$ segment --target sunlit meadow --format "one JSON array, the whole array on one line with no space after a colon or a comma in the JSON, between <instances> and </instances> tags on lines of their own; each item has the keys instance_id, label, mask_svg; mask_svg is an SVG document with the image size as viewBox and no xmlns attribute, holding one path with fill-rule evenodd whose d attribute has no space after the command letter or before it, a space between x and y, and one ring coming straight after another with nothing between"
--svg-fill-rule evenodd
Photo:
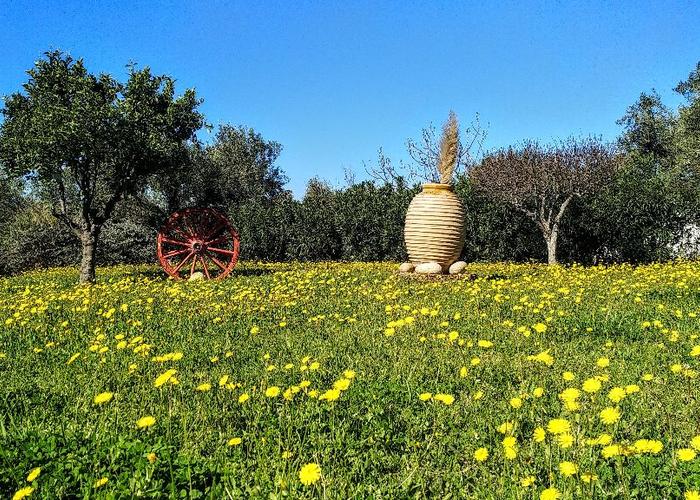
<instances>
[{"instance_id":1,"label":"sunlit meadow","mask_svg":"<svg viewBox=\"0 0 700 500\"><path fill-rule=\"evenodd\" d=\"M174 282L152 267L118 267L99 270L96 286L75 286L77 272L63 269L34 272L0 280L0 497L163 497L380 498L449 496L469 498L699 498L700 473L700 262L661 265L596 267L488 264L473 264L457 279L422 280L397 275L395 264L242 264L224 282Z\"/></svg>"}]
</instances>

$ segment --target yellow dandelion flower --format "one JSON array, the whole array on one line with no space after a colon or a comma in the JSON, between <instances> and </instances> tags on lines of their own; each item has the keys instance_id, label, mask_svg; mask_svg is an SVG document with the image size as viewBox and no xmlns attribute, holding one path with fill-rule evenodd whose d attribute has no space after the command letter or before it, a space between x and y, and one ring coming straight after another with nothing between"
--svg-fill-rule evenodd
<instances>
[{"instance_id":1,"label":"yellow dandelion flower","mask_svg":"<svg viewBox=\"0 0 700 500\"><path fill-rule=\"evenodd\" d=\"M697 451L700 451L700 435L696 435L698 436L693 437L690 442L691 447Z\"/></svg>"},{"instance_id":2,"label":"yellow dandelion flower","mask_svg":"<svg viewBox=\"0 0 700 500\"><path fill-rule=\"evenodd\" d=\"M503 446L507 448L508 447L516 447L517 443L517 439L513 436L506 436L502 441Z\"/></svg>"},{"instance_id":3,"label":"yellow dandelion flower","mask_svg":"<svg viewBox=\"0 0 700 500\"><path fill-rule=\"evenodd\" d=\"M329 389L320 396L319 395L319 400L325 400L330 402L335 401L340 398L340 391L336 389Z\"/></svg>"},{"instance_id":4,"label":"yellow dandelion flower","mask_svg":"<svg viewBox=\"0 0 700 500\"><path fill-rule=\"evenodd\" d=\"M35 467L37 468L32 469L26 478L27 483L28 482L32 482L39 476L41 472L41 468L39 467Z\"/></svg>"},{"instance_id":5,"label":"yellow dandelion flower","mask_svg":"<svg viewBox=\"0 0 700 500\"><path fill-rule=\"evenodd\" d=\"M302 484L306 485L310 485L316 483L320 479L321 475L321 468L319 464L315 463L308 463L301 468L299 472L299 477Z\"/></svg>"},{"instance_id":6,"label":"yellow dandelion flower","mask_svg":"<svg viewBox=\"0 0 700 500\"><path fill-rule=\"evenodd\" d=\"M620 418L621 414L618 408L614 407L607 407L600 411L599 415L600 419L604 424L609 425L616 423Z\"/></svg>"},{"instance_id":7,"label":"yellow dandelion flower","mask_svg":"<svg viewBox=\"0 0 700 500\"><path fill-rule=\"evenodd\" d=\"M619 403L623 399L625 398L627 394L624 388L620 387L613 387L608 393L607 397L611 401L615 403Z\"/></svg>"},{"instance_id":8,"label":"yellow dandelion flower","mask_svg":"<svg viewBox=\"0 0 700 500\"><path fill-rule=\"evenodd\" d=\"M441 402L446 405L452 405L455 400L454 396L447 394L446 394L439 393L434 395L433 399Z\"/></svg>"},{"instance_id":9,"label":"yellow dandelion flower","mask_svg":"<svg viewBox=\"0 0 700 500\"><path fill-rule=\"evenodd\" d=\"M422 401L427 401L431 399L432 397L432 393L428 392L423 393L419 394L418 398Z\"/></svg>"},{"instance_id":10,"label":"yellow dandelion flower","mask_svg":"<svg viewBox=\"0 0 700 500\"><path fill-rule=\"evenodd\" d=\"M347 390L350 386L351 380L346 378L342 378L342 379L336 381L333 385L334 388L341 391Z\"/></svg>"},{"instance_id":11,"label":"yellow dandelion flower","mask_svg":"<svg viewBox=\"0 0 700 500\"><path fill-rule=\"evenodd\" d=\"M604 447L601 451L602 456L605 458L609 458L617 456L621 454L623 450L621 446L616 444L612 444Z\"/></svg>"},{"instance_id":12,"label":"yellow dandelion flower","mask_svg":"<svg viewBox=\"0 0 700 500\"><path fill-rule=\"evenodd\" d=\"M577 465L572 462L568 461L564 461L559 464L559 471L563 476L568 477L574 475L579 471Z\"/></svg>"},{"instance_id":13,"label":"yellow dandelion flower","mask_svg":"<svg viewBox=\"0 0 700 500\"><path fill-rule=\"evenodd\" d=\"M556 436L556 441L558 445L562 448L569 448L573 446L574 440L574 436L568 433L563 433L565 434L560 434Z\"/></svg>"},{"instance_id":14,"label":"yellow dandelion flower","mask_svg":"<svg viewBox=\"0 0 700 500\"><path fill-rule=\"evenodd\" d=\"M576 388L570 387L572 388L567 388L559 394L559 399L566 403L567 402L574 402L580 397L581 391Z\"/></svg>"},{"instance_id":15,"label":"yellow dandelion flower","mask_svg":"<svg viewBox=\"0 0 700 500\"><path fill-rule=\"evenodd\" d=\"M141 418L136 422L136 426L139 428L147 428L152 426L155 424L156 420L154 417L149 415L150 416L145 416Z\"/></svg>"},{"instance_id":16,"label":"yellow dandelion flower","mask_svg":"<svg viewBox=\"0 0 700 500\"><path fill-rule=\"evenodd\" d=\"M236 446L241 444L242 442L242 438L238 437L233 437L227 441L227 445L233 447L231 446Z\"/></svg>"},{"instance_id":17,"label":"yellow dandelion flower","mask_svg":"<svg viewBox=\"0 0 700 500\"><path fill-rule=\"evenodd\" d=\"M693 460L696 456L696 454L697 454L695 450L691 448L683 448L677 450L676 453L677 458L681 461L689 461Z\"/></svg>"},{"instance_id":18,"label":"yellow dandelion flower","mask_svg":"<svg viewBox=\"0 0 700 500\"><path fill-rule=\"evenodd\" d=\"M247 393L243 393L239 396L238 401L241 405L250 399L250 397Z\"/></svg>"},{"instance_id":19,"label":"yellow dandelion flower","mask_svg":"<svg viewBox=\"0 0 700 500\"><path fill-rule=\"evenodd\" d=\"M528 360L535 361L542 363L548 366L552 366L554 362L554 358L549 354L549 350L540 353L536 355L529 355L527 358Z\"/></svg>"},{"instance_id":20,"label":"yellow dandelion flower","mask_svg":"<svg viewBox=\"0 0 700 500\"><path fill-rule=\"evenodd\" d=\"M265 394L266 397L271 398L277 397L280 393L281 391L279 387L275 386L271 386L266 389Z\"/></svg>"},{"instance_id":21,"label":"yellow dandelion flower","mask_svg":"<svg viewBox=\"0 0 700 500\"><path fill-rule=\"evenodd\" d=\"M473 455L475 460L478 462L482 462L484 461L488 458L489 454L488 450L484 447L480 447L475 451Z\"/></svg>"},{"instance_id":22,"label":"yellow dandelion flower","mask_svg":"<svg viewBox=\"0 0 700 500\"><path fill-rule=\"evenodd\" d=\"M533 433L533 437L534 441L539 443L544 441L546 437L546 433L545 429L541 427L536 427Z\"/></svg>"},{"instance_id":23,"label":"yellow dandelion flower","mask_svg":"<svg viewBox=\"0 0 700 500\"><path fill-rule=\"evenodd\" d=\"M534 484L536 479L533 475L530 475L525 477L521 478L520 483L521 487L527 488L533 485Z\"/></svg>"},{"instance_id":24,"label":"yellow dandelion flower","mask_svg":"<svg viewBox=\"0 0 700 500\"><path fill-rule=\"evenodd\" d=\"M113 397L113 393L111 392L102 392L94 397L94 403L97 404L102 404L110 401Z\"/></svg>"},{"instance_id":25,"label":"yellow dandelion flower","mask_svg":"<svg viewBox=\"0 0 700 500\"><path fill-rule=\"evenodd\" d=\"M602 384L600 380L596 378L589 378L584 381L582 388L585 392L590 393L594 393L600 390Z\"/></svg>"},{"instance_id":26,"label":"yellow dandelion flower","mask_svg":"<svg viewBox=\"0 0 700 500\"><path fill-rule=\"evenodd\" d=\"M31 495L35 488L28 486L20 489L21 490L16 491L12 498L12 500L21 500Z\"/></svg>"},{"instance_id":27,"label":"yellow dandelion flower","mask_svg":"<svg viewBox=\"0 0 700 500\"><path fill-rule=\"evenodd\" d=\"M592 473L588 472L584 473L583 472L580 476L581 480L585 483L589 483L597 481L598 477L598 476Z\"/></svg>"},{"instance_id":28,"label":"yellow dandelion flower","mask_svg":"<svg viewBox=\"0 0 700 500\"><path fill-rule=\"evenodd\" d=\"M93 486L95 489L99 488L103 486L108 482L108 478L106 477L102 477L94 482Z\"/></svg>"},{"instance_id":29,"label":"yellow dandelion flower","mask_svg":"<svg viewBox=\"0 0 700 500\"><path fill-rule=\"evenodd\" d=\"M178 371L174 369L170 369L158 376L154 382L154 386L156 387L160 387L169 381L177 372Z\"/></svg>"},{"instance_id":30,"label":"yellow dandelion flower","mask_svg":"<svg viewBox=\"0 0 700 500\"><path fill-rule=\"evenodd\" d=\"M547 426L547 430L551 433L556 435L570 433L571 427L569 420L559 418L550 420Z\"/></svg>"},{"instance_id":31,"label":"yellow dandelion flower","mask_svg":"<svg viewBox=\"0 0 700 500\"><path fill-rule=\"evenodd\" d=\"M502 434L504 434L509 433L513 431L515 427L515 426L514 422L506 421L497 428L498 432Z\"/></svg>"}]
</instances>

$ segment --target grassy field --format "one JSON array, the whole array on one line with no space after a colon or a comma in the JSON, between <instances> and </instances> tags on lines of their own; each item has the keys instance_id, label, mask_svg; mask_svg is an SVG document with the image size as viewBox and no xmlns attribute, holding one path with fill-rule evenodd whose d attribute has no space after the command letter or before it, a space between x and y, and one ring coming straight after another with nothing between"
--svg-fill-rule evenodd
<instances>
[{"instance_id":1,"label":"grassy field","mask_svg":"<svg viewBox=\"0 0 700 500\"><path fill-rule=\"evenodd\" d=\"M472 264L462 278L427 281L397 276L391 264L243 264L224 282L175 283L150 266L99 269L97 286L75 286L77 272L59 268L0 280L0 498L31 492L32 498L81 497L260 497L397 498L406 497L525 498L695 498L700 487L700 430L700 262L639 267L549 267L537 265Z\"/></svg>"}]
</instances>

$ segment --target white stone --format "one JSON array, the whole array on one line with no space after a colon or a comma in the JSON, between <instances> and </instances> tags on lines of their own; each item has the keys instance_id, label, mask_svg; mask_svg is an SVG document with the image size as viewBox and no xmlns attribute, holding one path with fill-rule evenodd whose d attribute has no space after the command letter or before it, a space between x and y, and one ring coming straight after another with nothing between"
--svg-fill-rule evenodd
<instances>
[{"instance_id":1,"label":"white stone","mask_svg":"<svg viewBox=\"0 0 700 500\"><path fill-rule=\"evenodd\" d=\"M450 265L448 270L449 274L458 274L462 273L465 269L467 265L468 264L464 261L457 261Z\"/></svg>"},{"instance_id":2,"label":"white stone","mask_svg":"<svg viewBox=\"0 0 700 500\"><path fill-rule=\"evenodd\" d=\"M204 273L198 271L193 273L192 273L190 277L189 276L188 281L199 281L204 279L205 277Z\"/></svg>"},{"instance_id":3,"label":"white stone","mask_svg":"<svg viewBox=\"0 0 700 500\"><path fill-rule=\"evenodd\" d=\"M401 264L399 268L399 272L404 273L410 273L414 271L415 267L415 265L409 262L405 262Z\"/></svg>"},{"instance_id":4,"label":"white stone","mask_svg":"<svg viewBox=\"0 0 700 500\"><path fill-rule=\"evenodd\" d=\"M428 262L426 263L422 263L415 266L415 273L420 274L442 274L442 267L439 263L435 262Z\"/></svg>"}]
</instances>

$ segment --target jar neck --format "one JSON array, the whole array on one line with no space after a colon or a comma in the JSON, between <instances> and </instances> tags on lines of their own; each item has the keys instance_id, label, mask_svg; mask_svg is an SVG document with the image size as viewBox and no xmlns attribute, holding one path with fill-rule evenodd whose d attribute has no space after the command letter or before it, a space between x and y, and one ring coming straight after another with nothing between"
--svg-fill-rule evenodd
<instances>
[{"instance_id":1,"label":"jar neck","mask_svg":"<svg viewBox=\"0 0 700 500\"><path fill-rule=\"evenodd\" d=\"M454 188L452 184L432 183L424 183L422 187L422 192L426 193L435 194L449 193L454 191Z\"/></svg>"}]
</instances>

